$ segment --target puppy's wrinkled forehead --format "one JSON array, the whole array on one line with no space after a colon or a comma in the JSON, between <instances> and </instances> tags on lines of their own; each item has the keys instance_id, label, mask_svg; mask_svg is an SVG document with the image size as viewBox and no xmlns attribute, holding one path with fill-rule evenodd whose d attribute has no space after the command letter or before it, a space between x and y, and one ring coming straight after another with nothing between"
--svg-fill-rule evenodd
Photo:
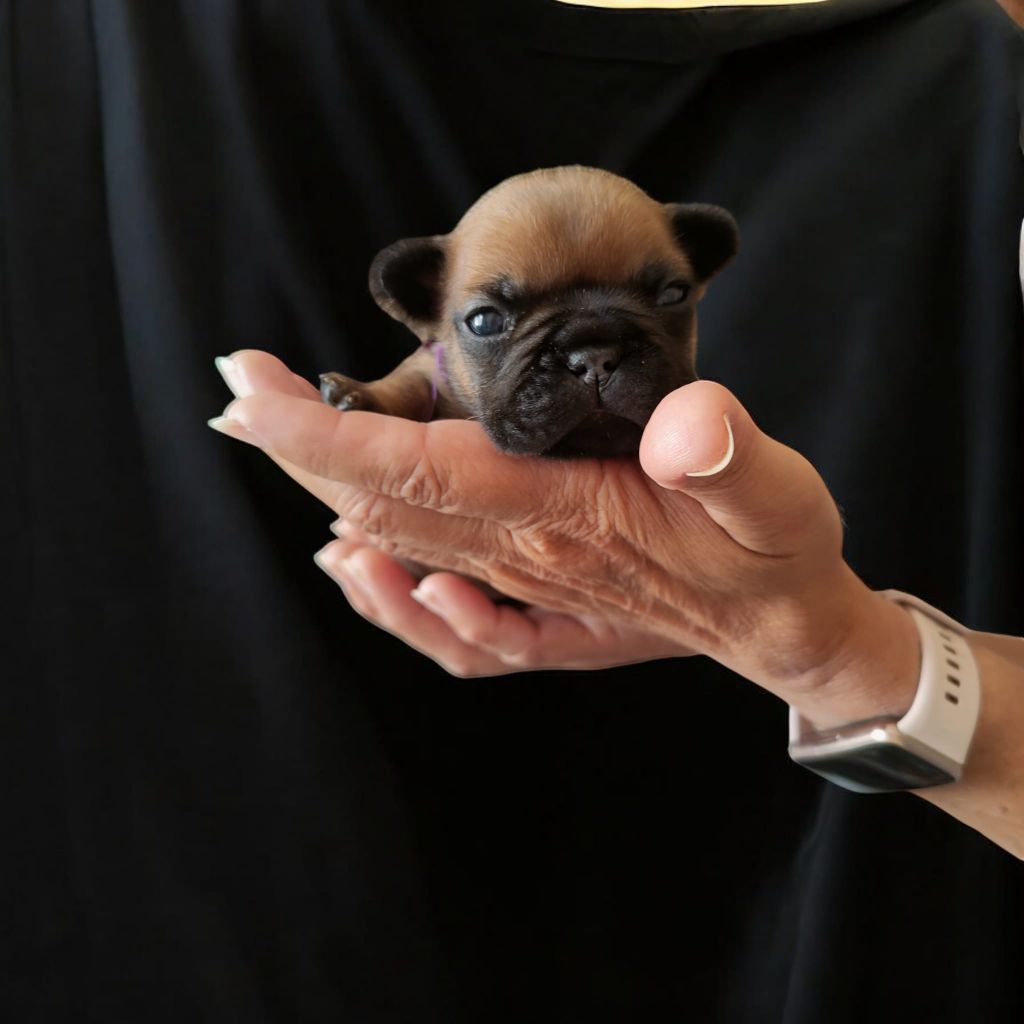
<instances>
[{"instance_id":1,"label":"puppy's wrinkled forehead","mask_svg":"<svg viewBox=\"0 0 1024 1024\"><path fill-rule=\"evenodd\" d=\"M630 182L596 169L561 168L514 176L484 195L465 215L452 234L453 261L450 267L449 289L454 299L494 287L495 281L504 281L526 292L545 291L581 282L616 284L639 273L657 260L685 275L689 269L686 257L675 242L663 207Z\"/></svg>"}]
</instances>

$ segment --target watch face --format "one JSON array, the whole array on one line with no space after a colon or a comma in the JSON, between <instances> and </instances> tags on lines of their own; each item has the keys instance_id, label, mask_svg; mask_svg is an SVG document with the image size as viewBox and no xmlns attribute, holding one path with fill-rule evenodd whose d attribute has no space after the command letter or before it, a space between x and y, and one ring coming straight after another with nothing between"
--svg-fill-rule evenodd
<instances>
[{"instance_id":1,"label":"watch face","mask_svg":"<svg viewBox=\"0 0 1024 1024\"><path fill-rule=\"evenodd\" d=\"M945 770L902 746L892 743L870 742L861 747L845 751L822 752L822 756L809 754L800 758L800 763L846 788L861 792L906 790L945 784L955 781L955 777Z\"/></svg>"}]
</instances>

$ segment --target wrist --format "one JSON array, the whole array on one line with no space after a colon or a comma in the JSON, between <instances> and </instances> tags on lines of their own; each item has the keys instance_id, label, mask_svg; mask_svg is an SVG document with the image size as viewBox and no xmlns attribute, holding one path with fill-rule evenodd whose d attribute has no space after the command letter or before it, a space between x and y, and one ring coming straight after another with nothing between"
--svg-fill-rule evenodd
<instances>
[{"instance_id":1,"label":"wrist","mask_svg":"<svg viewBox=\"0 0 1024 1024\"><path fill-rule=\"evenodd\" d=\"M914 701L921 670L920 640L917 629L906 609L870 589L845 566L847 579L832 591L830 599L815 604L814 642L809 645L814 653L797 674L773 689L818 729L876 717L903 715Z\"/></svg>"}]
</instances>

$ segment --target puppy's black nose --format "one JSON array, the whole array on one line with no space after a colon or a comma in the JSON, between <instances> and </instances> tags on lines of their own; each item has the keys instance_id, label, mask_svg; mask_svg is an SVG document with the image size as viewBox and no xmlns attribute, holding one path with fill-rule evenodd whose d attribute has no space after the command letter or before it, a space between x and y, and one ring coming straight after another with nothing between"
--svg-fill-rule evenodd
<instances>
[{"instance_id":1,"label":"puppy's black nose","mask_svg":"<svg viewBox=\"0 0 1024 1024\"><path fill-rule=\"evenodd\" d=\"M603 345L578 349L568 352L565 358L567 366L572 373L582 378L585 383L603 385L611 376L621 361L623 353L620 346Z\"/></svg>"}]
</instances>

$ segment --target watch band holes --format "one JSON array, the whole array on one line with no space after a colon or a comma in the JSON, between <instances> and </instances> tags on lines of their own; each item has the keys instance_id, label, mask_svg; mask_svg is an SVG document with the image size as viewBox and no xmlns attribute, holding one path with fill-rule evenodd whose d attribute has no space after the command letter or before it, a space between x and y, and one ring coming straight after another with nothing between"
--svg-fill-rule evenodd
<instances>
[{"instance_id":1,"label":"watch band holes","mask_svg":"<svg viewBox=\"0 0 1024 1024\"><path fill-rule=\"evenodd\" d=\"M960 680L954 676L947 674L947 681L956 686L960 686Z\"/></svg>"},{"instance_id":2,"label":"watch band holes","mask_svg":"<svg viewBox=\"0 0 1024 1024\"><path fill-rule=\"evenodd\" d=\"M943 647L949 654L954 655L956 654L956 650L951 646L947 644L943 644Z\"/></svg>"},{"instance_id":3,"label":"watch band holes","mask_svg":"<svg viewBox=\"0 0 1024 1024\"><path fill-rule=\"evenodd\" d=\"M960 665L955 661L951 659L947 658L946 660L946 664L953 669L958 671L960 669Z\"/></svg>"},{"instance_id":4,"label":"watch band holes","mask_svg":"<svg viewBox=\"0 0 1024 1024\"><path fill-rule=\"evenodd\" d=\"M946 692L944 695L947 701L954 704L958 704L958 697L954 694L950 692Z\"/></svg>"},{"instance_id":5,"label":"watch band holes","mask_svg":"<svg viewBox=\"0 0 1024 1024\"><path fill-rule=\"evenodd\" d=\"M948 642L952 640L951 635L944 631L940 629L939 634L942 638L944 640Z\"/></svg>"}]
</instances>

